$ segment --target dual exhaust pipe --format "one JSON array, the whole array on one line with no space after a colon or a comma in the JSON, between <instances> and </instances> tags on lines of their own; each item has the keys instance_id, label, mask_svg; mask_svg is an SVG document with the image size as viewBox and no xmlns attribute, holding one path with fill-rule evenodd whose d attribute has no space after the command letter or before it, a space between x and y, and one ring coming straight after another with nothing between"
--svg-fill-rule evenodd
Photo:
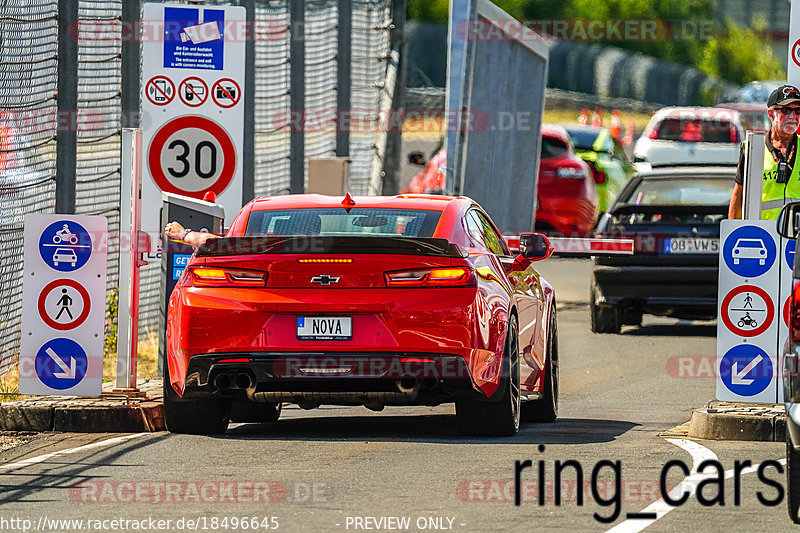
<instances>
[{"instance_id":1,"label":"dual exhaust pipe","mask_svg":"<svg viewBox=\"0 0 800 533\"><path fill-rule=\"evenodd\" d=\"M251 388L255 385L255 381L251 373L247 371L230 371L218 373L214 378L213 383L215 388L219 391L224 391L236 389L247 390Z\"/></svg>"}]
</instances>

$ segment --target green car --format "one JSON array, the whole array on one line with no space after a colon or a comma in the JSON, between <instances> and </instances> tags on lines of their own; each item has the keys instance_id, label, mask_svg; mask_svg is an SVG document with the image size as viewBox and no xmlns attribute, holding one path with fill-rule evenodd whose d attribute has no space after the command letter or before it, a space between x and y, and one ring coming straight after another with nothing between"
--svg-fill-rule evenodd
<instances>
[{"instance_id":1,"label":"green car","mask_svg":"<svg viewBox=\"0 0 800 533\"><path fill-rule=\"evenodd\" d=\"M574 146L575 154L586 162L592 169L598 196L598 218L612 203L630 177L634 173L634 169L620 144L610 133L609 129L604 127L573 125L564 125Z\"/></svg>"}]
</instances>

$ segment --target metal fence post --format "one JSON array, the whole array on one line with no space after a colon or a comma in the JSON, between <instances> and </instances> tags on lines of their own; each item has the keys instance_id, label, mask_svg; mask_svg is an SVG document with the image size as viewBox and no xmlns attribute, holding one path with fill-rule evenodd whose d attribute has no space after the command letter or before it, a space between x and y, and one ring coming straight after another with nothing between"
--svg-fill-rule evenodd
<instances>
[{"instance_id":1,"label":"metal fence post","mask_svg":"<svg viewBox=\"0 0 800 533\"><path fill-rule=\"evenodd\" d=\"M341 158L350 156L349 137L349 127L350 121L343 121L342 118L345 113L351 113L352 45L352 3L348 0L340 0L337 5L338 13L338 19L337 38L338 42L337 57L337 120L336 143L336 155ZM342 125L347 124L347 129Z\"/></svg>"},{"instance_id":2,"label":"metal fence post","mask_svg":"<svg viewBox=\"0 0 800 533\"><path fill-rule=\"evenodd\" d=\"M305 97L305 39L304 35L305 17L305 0L290 0L290 122L290 193L295 194L303 193L305 188L305 155L304 150L305 136L304 127Z\"/></svg>"},{"instance_id":3,"label":"metal fence post","mask_svg":"<svg viewBox=\"0 0 800 533\"><path fill-rule=\"evenodd\" d=\"M406 0L392 0L392 27L390 37L392 50L399 50L399 58L390 114L400 113L403 107L403 97L405 92L406 78L406 63L405 59L406 47L404 35L406 4ZM391 195L400 193L399 176L400 161L402 148L402 130L392 129L387 133L387 139L383 172L384 176L382 194ZM388 120L387 124L395 124L395 120Z\"/></svg>"},{"instance_id":4,"label":"metal fence post","mask_svg":"<svg viewBox=\"0 0 800 533\"><path fill-rule=\"evenodd\" d=\"M58 26L57 107L59 120L56 136L57 145L56 166L56 198L55 213L74 214L76 203L77 139L77 116L78 102L77 95L78 73L78 34L77 29L79 0L63 0L59 3Z\"/></svg>"},{"instance_id":5,"label":"metal fence post","mask_svg":"<svg viewBox=\"0 0 800 533\"><path fill-rule=\"evenodd\" d=\"M242 204L244 205L255 197L255 43L256 13L255 0L245 0L243 4L246 10L247 25L249 29L245 46L245 73L243 102L244 106L244 143L242 151L242 167L243 171L242 188Z\"/></svg>"},{"instance_id":6,"label":"metal fence post","mask_svg":"<svg viewBox=\"0 0 800 533\"><path fill-rule=\"evenodd\" d=\"M140 37L141 0L126 0L122 5L122 28L123 40L121 44L121 103L122 111L121 128L137 128L141 125L139 113L140 107ZM127 29L126 25L131 25Z\"/></svg>"}]
</instances>

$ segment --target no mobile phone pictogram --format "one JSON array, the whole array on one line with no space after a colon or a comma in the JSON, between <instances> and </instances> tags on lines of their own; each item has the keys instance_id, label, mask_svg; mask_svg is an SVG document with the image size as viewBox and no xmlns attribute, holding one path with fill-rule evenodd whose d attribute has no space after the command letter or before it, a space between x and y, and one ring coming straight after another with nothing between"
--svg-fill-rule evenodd
<instances>
[{"instance_id":1,"label":"no mobile phone pictogram","mask_svg":"<svg viewBox=\"0 0 800 533\"><path fill-rule=\"evenodd\" d=\"M145 88L145 94L148 100L155 105L162 106L169 104L174 99L175 93L175 87L173 82L168 78L164 76L155 76L148 81Z\"/></svg>"}]
</instances>

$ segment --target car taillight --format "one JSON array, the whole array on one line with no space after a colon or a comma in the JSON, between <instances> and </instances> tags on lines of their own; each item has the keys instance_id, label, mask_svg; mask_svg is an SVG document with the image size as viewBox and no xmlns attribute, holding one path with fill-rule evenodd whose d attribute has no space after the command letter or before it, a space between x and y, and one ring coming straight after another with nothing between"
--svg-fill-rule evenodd
<instances>
[{"instance_id":1,"label":"car taillight","mask_svg":"<svg viewBox=\"0 0 800 533\"><path fill-rule=\"evenodd\" d=\"M209 267L190 267L186 274L184 285L191 287L233 287L237 288L254 287L266 287L267 273L265 272L234 269Z\"/></svg>"},{"instance_id":2,"label":"car taillight","mask_svg":"<svg viewBox=\"0 0 800 533\"><path fill-rule=\"evenodd\" d=\"M792 342L800 342L800 279L794 279L793 281L792 300L789 321Z\"/></svg>"},{"instance_id":3,"label":"car taillight","mask_svg":"<svg viewBox=\"0 0 800 533\"><path fill-rule=\"evenodd\" d=\"M594 180L596 184L603 184L606 182L607 176L605 172L597 168L597 165L593 162L589 161L588 164L592 172Z\"/></svg>"},{"instance_id":4,"label":"car taillight","mask_svg":"<svg viewBox=\"0 0 800 533\"><path fill-rule=\"evenodd\" d=\"M388 287L477 287L477 281L474 270L468 267L444 267L422 270L385 272L385 279Z\"/></svg>"}]
</instances>

